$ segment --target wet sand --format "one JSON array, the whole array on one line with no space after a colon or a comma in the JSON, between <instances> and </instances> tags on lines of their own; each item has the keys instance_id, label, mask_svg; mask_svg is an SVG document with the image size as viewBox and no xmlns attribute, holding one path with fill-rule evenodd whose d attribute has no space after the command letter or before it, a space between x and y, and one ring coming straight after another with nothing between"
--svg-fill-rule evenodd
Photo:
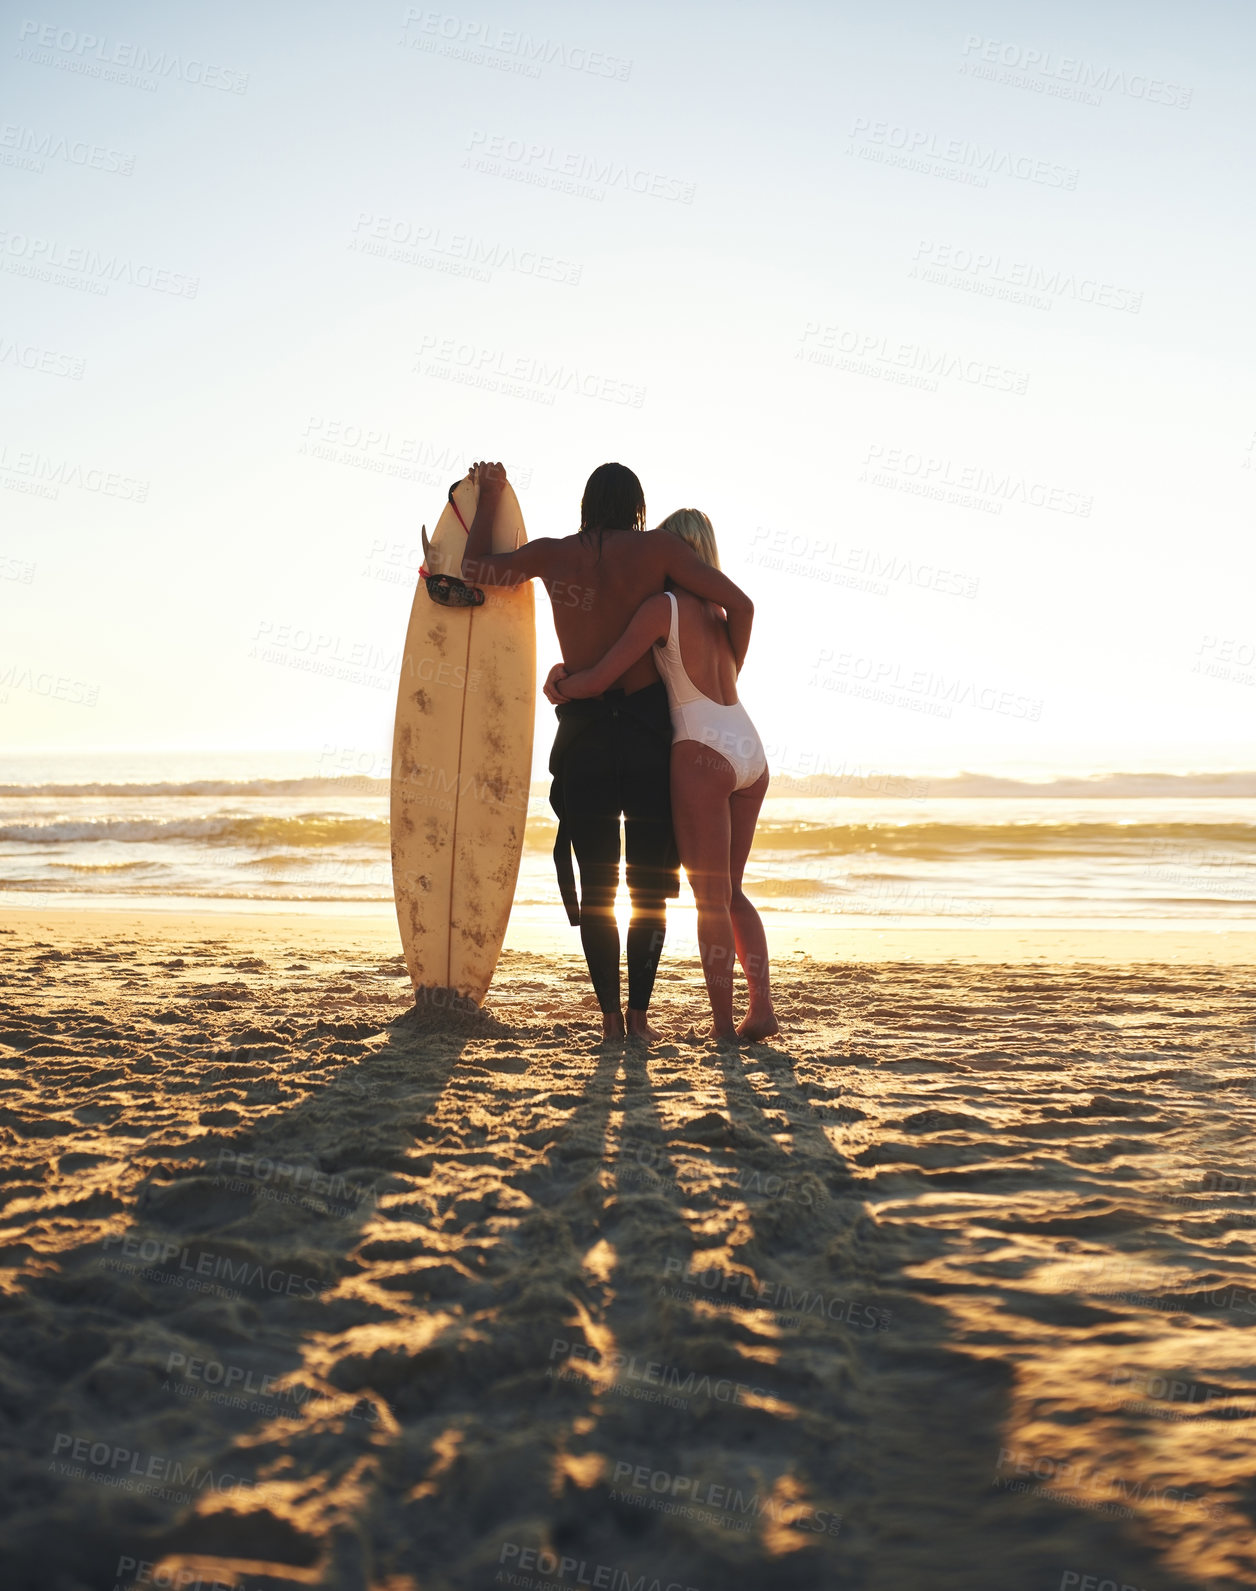
<instances>
[{"instance_id":1,"label":"wet sand","mask_svg":"<svg viewBox=\"0 0 1256 1591\"><path fill-rule=\"evenodd\" d=\"M776 972L784 1032L768 1044L722 1052L702 1038L705 1000L693 960L666 959L655 1005L663 1042L603 1049L580 956L507 951L483 1014L413 1003L387 920L13 911L0 920L3 1177L0 1476L6 1589L88 1591L127 1583L432 1591L499 1586L997 1591L1226 1588L1256 1583L1252 1498L1256 1069L1250 951L1236 935L1039 936L1027 945L981 932L853 938L843 957L783 955Z\"/></svg>"}]
</instances>

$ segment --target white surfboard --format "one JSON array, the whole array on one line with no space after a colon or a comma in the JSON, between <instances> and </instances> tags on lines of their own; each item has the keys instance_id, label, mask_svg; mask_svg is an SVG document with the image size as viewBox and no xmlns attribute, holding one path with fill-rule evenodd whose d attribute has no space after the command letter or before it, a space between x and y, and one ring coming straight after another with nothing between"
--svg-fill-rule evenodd
<instances>
[{"instance_id":1,"label":"white surfboard","mask_svg":"<svg viewBox=\"0 0 1256 1591\"><path fill-rule=\"evenodd\" d=\"M535 640L532 583L506 588L485 587L483 606L442 605L430 597L427 580L420 578L413 602L402 660L393 743L390 819L394 896L407 968L415 989L450 989L481 1004L495 970L514 897L527 813L535 708ZM461 558L479 494L469 475L455 486L431 536L424 538L426 574L460 577ZM526 541L521 509L509 484L502 494L493 528L493 551L509 551Z\"/></svg>"}]
</instances>

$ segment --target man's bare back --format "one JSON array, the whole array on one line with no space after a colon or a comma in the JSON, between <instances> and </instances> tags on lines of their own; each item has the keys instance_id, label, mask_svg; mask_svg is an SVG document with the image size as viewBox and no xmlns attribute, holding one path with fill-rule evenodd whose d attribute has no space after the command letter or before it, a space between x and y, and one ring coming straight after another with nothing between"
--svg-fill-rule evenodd
<instances>
[{"instance_id":1,"label":"man's bare back","mask_svg":"<svg viewBox=\"0 0 1256 1591\"><path fill-rule=\"evenodd\" d=\"M663 592L667 580L701 599L718 604L728 613L729 636L738 668L748 647L754 604L730 579L704 562L678 538L666 532L611 528L531 541L512 553L491 553L491 521L504 472L497 466L484 466L479 505L469 533L462 566L463 578L479 585L513 584L536 577L547 587L564 664L573 672L593 664L620 635L645 599ZM660 681L651 655L647 654L628 668L615 685L630 693Z\"/></svg>"},{"instance_id":2,"label":"man's bare back","mask_svg":"<svg viewBox=\"0 0 1256 1591\"><path fill-rule=\"evenodd\" d=\"M596 533L577 534L552 541L547 560L547 572L541 577L551 599L554 623L564 662L573 672L596 661L625 628L643 600L662 591L664 579L662 551L655 544L666 532L602 531L600 550ZM649 652L629 667L613 686L631 693L660 679Z\"/></svg>"}]
</instances>

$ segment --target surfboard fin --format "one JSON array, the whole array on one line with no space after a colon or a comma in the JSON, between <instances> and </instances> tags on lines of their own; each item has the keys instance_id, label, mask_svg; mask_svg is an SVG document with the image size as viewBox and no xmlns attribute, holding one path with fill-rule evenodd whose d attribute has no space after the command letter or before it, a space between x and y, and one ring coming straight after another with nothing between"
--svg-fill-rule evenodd
<instances>
[{"instance_id":1,"label":"surfboard fin","mask_svg":"<svg viewBox=\"0 0 1256 1591\"><path fill-rule=\"evenodd\" d=\"M423 557L425 566L430 553L430 544L425 525L421 527L421 539L423 551Z\"/></svg>"}]
</instances>

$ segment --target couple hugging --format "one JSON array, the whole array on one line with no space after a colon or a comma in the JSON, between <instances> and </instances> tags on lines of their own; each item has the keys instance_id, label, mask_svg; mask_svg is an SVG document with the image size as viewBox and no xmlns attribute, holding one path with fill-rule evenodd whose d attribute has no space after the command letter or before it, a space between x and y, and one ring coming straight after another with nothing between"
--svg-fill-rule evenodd
<instances>
[{"instance_id":1,"label":"couple hugging","mask_svg":"<svg viewBox=\"0 0 1256 1591\"><path fill-rule=\"evenodd\" d=\"M751 632L753 604L720 570L714 532L705 514L683 508L647 532L642 488L636 474L616 462L600 465L585 484L578 534L530 541L513 552L491 553L492 524L506 476L500 463L481 462L471 470L479 493L462 563L462 578L484 587L540 578L548 591L564 662L551 669L544 688L560 720L550 762L552 803L560 823L555 859L569 919L578 924L606 1038L660 1036L648 1023L649 1004L666 930L666 900L679 894L679 865L683 865L697 904L699 950L717 1039L754 1041L779 1031L771 999L766 939L760 917L742 889L742 876L769 777L762 744L735 690ZM620 996L620 936L613 908L619 877L621 816L631 915L627 936L628 998L626 1024ZM734 952L748 981L749 1010L738 1026L733 1020ZM580 892L577 904L571 853L579 866Z\"/></svg>"}]
</instances>

